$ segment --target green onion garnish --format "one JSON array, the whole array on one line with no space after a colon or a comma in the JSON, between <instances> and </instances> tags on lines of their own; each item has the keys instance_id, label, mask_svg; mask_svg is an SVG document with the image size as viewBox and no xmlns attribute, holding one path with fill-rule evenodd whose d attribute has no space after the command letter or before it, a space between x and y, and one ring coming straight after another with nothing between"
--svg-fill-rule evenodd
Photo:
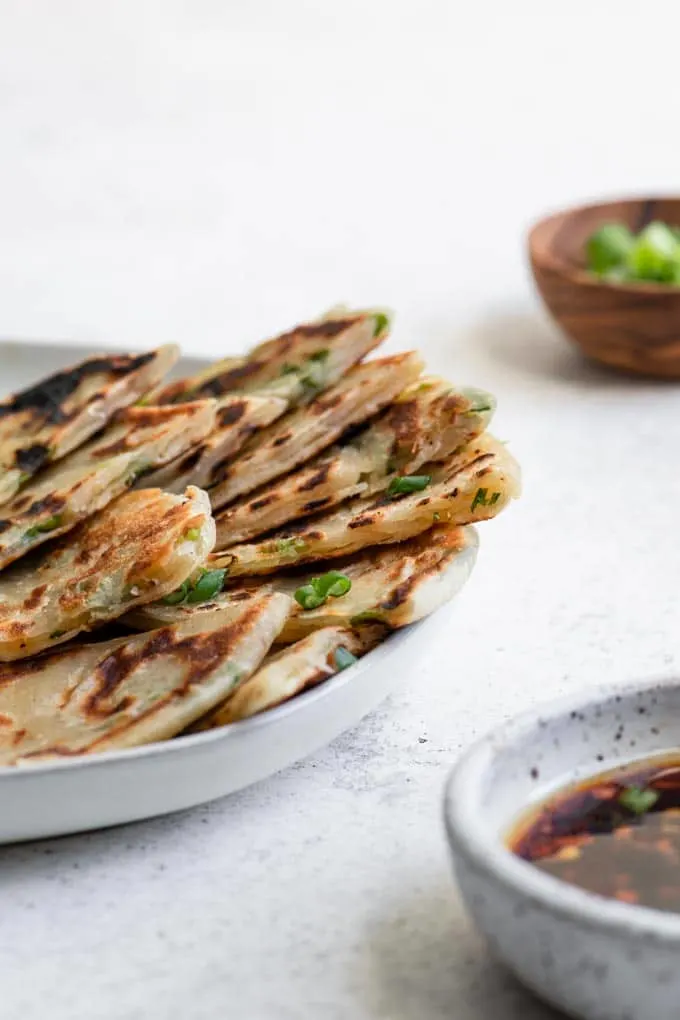
<instances>
[{"instance_id":1,"label":"green onion garnish","mask_svg":"<svg viewBox=\"0 0 680 1020\"><path fill-rule=\"evenodd\" d=\"M37 537L39 534L48 533L60 527L63 522L63 515L54 515L41 522L34 525L25 532L25 539L31 539Z\"/></svg>"},{"instance_id":2,"label":"green onion garnish","mask_svg":"<svg viewBox=\"0 0 680 1020\"><path fill-rule=\"evenodd\" d=\"M281 556L295 558L304 550L305 546L304 540L295 537L279 539L275 541L276 552Z\"/></svg>"},{"instance_id":3,"label":"green onion garnish","mask_svg":"<svg viewBox=\"0 0 680 1020\"><path fill-rule=\"evenodd\" d=\"M205 570L193 581L187 580L175 591L167 595L161 600L164 604L172 606L183 604L195 604L209 601L215 597L222 589L227 572L226 568L210 570Z\"/></svg>"},{"instance_id":4,"label":"green onion garnish","mask_svg":"<svg viewBox=\"0 0 680 1020\"><path fill-rule=\"evenodd\" d=\"M387 494L391 497L395 497L399 495L412 493L424 490L431 482L431 475L409 475L399 477L392 480L387 490Z\"/></svg>"},{"instance_id":5,"label":"green onion garnish","mask_svg":"<svg viewBox=\"0 0 680 1020\"><path fill-rule=\"evenodd\" d=\"M489 496L487 488L479 488L476 493L471 506L471 512L474 512L477 506L479 505L487 507L492 506L501 498L501 492L494 492Z\"/></svg>"},{"instance_id":6,"label":"green onion garnish","mask_svg":"<svg viewBox=\"0 0 680 1020\"><path fill-rule=\"evenodd\" d=\"M201 536L201 530L198 528L193 528L188 530L184 536L184 540L194 542L199 540Z\"/></svg>"},{"instance_id":7,"label":"green onion garnish","mask_svg":"<svg viewBox=\"0 0 680 1020\"><path fill-rule=\"evenodd\" d=\"M165 596L161 600L164 604L172 606L180 604L184 602L187 596L189 585L186 580L179 588Z\"/></svg>"},{"instance_id":8,"label":"green onion garnish","mask_svg":"<svg viewBox=\"0 0 680 1020\"><path fill-rule=\"evenodd\" d=\"M335 665L337 670L341 671L350 667L358 661L356 656L343 646L339 646L335 652Z\"/></svg>"},{"instance_id":9,"label":"green onion garnish","mask_svg":"<svg viewBox=\"0 0 680 1020\"><path fill-rule=\"evenodd\" d=\"M374 315L375 326L374 324L374 336L379 336L388 330L390 323L389 317L385 313L379 312Z\"/></svg>"},{"instance_id":10,"label":"green onion garnish","mask_svg":"<svg viewBox=\"0 0 680 1020\"><path fill-rule=\"evenodd\" d=\"M635 242L635 238L630 229L623 224L617 223L610 223L603 226L588 239L586 249L589 267L595 272L601 274L625 261Z\"/></svg>"},{"instance_id":11,"label":"green onion garnish","mask_svg":"<svg viewBox=\"0 0 680 1020\"><path fill-rule=\"evenodd\" d=\"M659 792L653 789L633 786L625 788L619 795L618 800L619 804L637 816L644 814L653 808L660 796Z\"/></svg>"},{"instance_id":12,"label":"green onion garnish","mask_svg":"<svg viewBox=\"0 0 680 1020\"><path fill-rule=\"evenodd\" d=\"M199 603L211 600L217 594L222 590L224 580L226 573L226 569L217 569L209 571L205 571L188 591L186 599L189 604Z\"/></svg>"},{"instance_id":13,"label":"green onion garnish","mask_svg":"<svg viewBox=\"0 0 680 1020\"><path fill-rule=\"evenodd\" d=\"M299 605L306 610L315 609L326 603L328 597L339 598L350 592L352 582L347 576L337 571L330 571L320 577L312 578L310 582L300 587L295 591L294 596Z\"/></svg>"}]
</instances>

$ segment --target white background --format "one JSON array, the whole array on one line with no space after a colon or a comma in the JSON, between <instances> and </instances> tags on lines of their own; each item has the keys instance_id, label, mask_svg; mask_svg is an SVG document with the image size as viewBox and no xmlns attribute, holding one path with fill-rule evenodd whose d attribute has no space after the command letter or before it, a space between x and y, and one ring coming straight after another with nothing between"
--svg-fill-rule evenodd
<instances>
[{"instance_id":1,"label":"white background","mask_svg":"<svg viewBox=\"0 0 680 1020\"><path fill-rule=\"evenodd\" d=\"M442 783L459 750L495 722L539 699L597 682L672 671L678 664L678 396L675 387L625 381L582 364L538 309L525 266L524 239L530 221L552 207L604 194L673 192L680 176L677 4L669 0L644 8L626 0L444 2L440 0L101 2L0 0L0 334L141 347L174 338L191 352L224 355L340 302L393 305L399 314L391 349L419 346L435 370L495 390L500 401L497 429L525 465L526 497L502 519L482 529L482 555L470 585L446 617L433 667L406 678L402 693L318 756L232 799L173 818L46 844L0 850L0 1016L25 1020L211 1020L216 1017L271 1020L542 1020L550 1015L493 965L463 917L450 880L439 814Z\"/></svg>"}]
</instances>

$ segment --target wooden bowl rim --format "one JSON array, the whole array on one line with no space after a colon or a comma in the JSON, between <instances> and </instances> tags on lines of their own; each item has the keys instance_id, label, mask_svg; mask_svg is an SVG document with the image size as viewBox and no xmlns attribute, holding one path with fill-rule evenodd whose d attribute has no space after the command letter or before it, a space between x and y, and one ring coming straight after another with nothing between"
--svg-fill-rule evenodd
<instances>
[{"instance_id":1,"label":"wooden bowl rim","mask_svg":"<svg viewBox=\"0 0 680 1020\"><path fill-rule=\"evenodd\" d=\"M576 215L591 210L597 210L610 205L622 205L664 202L677 202L680 206L680 194L612 198L596 202L587 202L561 209L542 217L534 222L528 232L527 242L530 260L536 269L550 269L575 284L592 288L602 287L632 294L647 294L651 296L680 297L680 287L653 281L628 282L606 281L564 258L551 247L544 247L537 254L536 245L536 235L551 222L558 220L566 221Z\"/></svg>"}]
</instances>

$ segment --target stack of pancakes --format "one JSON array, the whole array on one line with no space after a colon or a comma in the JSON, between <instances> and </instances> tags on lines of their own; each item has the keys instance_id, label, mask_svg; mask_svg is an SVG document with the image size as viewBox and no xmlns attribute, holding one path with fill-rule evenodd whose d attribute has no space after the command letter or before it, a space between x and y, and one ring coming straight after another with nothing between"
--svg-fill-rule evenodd
<instances>
[{"instance_id":1,"label":"stack of pancakes","mask_svg":"<svg viewBox=\"0 0 680 1020\"><path fill-rule=\"evenodd\" d=\"M0 764L14 764L142 744L194 729L229 724L272 707L346 668L393 630L422 618L455 594L472 570L478 540L470 524L493 517L519 494L519 468L506 448L486 432L495 407L491 395L425 374L417 351L364 360L389 334L390 316L381 310L352 311L340 308L189 378L164 382L180 352L172 345L141 355L101 355L69 368L0 403Z\"/></svg>"}]
</instances>

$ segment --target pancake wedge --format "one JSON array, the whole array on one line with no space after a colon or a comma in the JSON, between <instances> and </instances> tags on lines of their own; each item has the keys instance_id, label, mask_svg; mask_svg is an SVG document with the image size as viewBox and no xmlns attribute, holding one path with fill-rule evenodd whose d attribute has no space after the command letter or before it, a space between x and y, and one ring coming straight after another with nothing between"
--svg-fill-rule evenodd
<instances>
[{"instance_id":1,"label":"pancake wedge","mask_svg":"<svg viewBox=\"0 0 680 1020\"><path fill-rule=\"evenodd\" d=\"M354 368L337 384L306 407L291 412L253 437L241 453L225 469L223 481L210 490L212 507L218 509L239 497L292 470L334 442L347 428L365 421L392 402L404 388L418 377L424 364L416 351L363 363Z\"/></svg>"},{"instance_id":2,"label":"pancake wedge","mask_svg":"<svg viewBox=\"0 0 680 1020\"><path fill-rule=\"evenodd\" d=\"M0 573L0 662L27 657L122 615L126 610L166 595L178 588L203 562L214 544L215 530L206 493L191 487L184 496L171 495L155 489L128 492L58 541Z\"/></svg>"},{"instance_id":3,"label":"pancake wedge","mask_svg":"<svg viewBox=\"0 0 680 1020\"><path fill-rule=\"evenodd\" d=\"M78 523L109 504L149 469L174 459L208 434L215 423L215 401L201 401L174 407L135 407L119 412L114 422L97 437L42 472L9 502L0 507L0 569L4 567L46 542L69 531Z\"/></svg>"},{"instance_id":4,"label":"pancake wedge","mask_svg":"<svg viewBox=\"0 0 680 1020\"><path fill-rule=\"evenodd\" d=\"M327 627L313 633L296 643L268 656L258 670L235 690L224 702L192 727L193 731L205 730L226 725L255 715L284 703L311 687L319 685L353 663L365 650L359 636L352 631L342 627Z\"/></svg>"},{"instance_id":5,"label":"pancake wedge","mask_svg":"<svg viewBox=\"0 0 680 1020\"><path fill-rule=\"evenodd\" d=\"M474 566L478 549L478 541L474 528L438 525L433 529L405 542L377 548L333 564L334 568L349 577L352 583L350 591L341 598L329 598L322 607L306 611L296 605L296 612L290 618L279 640L284 642L297 641L320 628L338 625L364 629L379 625L394 629L413 623L429 615L456 595L466 582ZM313 575L283 579L275 576L266 588L291 592L308 581Z\"/></svg>"},{"instance_id":6,"label":"pancake wedge","mask_svg":"<svg viewBox=\"0 0 680 1020\"><path fill-rule=\"evenodd\" d=\"M172 344L140 355L101 355L89 358L77 365L54 374L28 389L14 394L0 403L0 503L8 501L30 477L48 464L58 460L79 446L106 425L116 411L131 404L162 379L179 357L179 349Z\"/></svg>"},{"instance_id":7,"label":"pancake wedge","mask_svg":"<svg viewBox=\"0 0 680 1020\"><path fill-rule=\"evenodd\" d=\"M221 609L186 620L176 626L88 646L70 646L24 662L0 666L0 765L26 764L136 746L170 738L225 699L235 686L247 680L259 665L285 621L291 602L285 595L271 594L259 597L237 611Z\"/></svg>"},{"instance_id":8,"label":"pancake wedge","mask_svg":"<svg viewBox=\"0 0 680 1020\"><path fill-rule=\"evenodd\" d=\"M368 547L403 541L431 528L436 523L466 524L495 517L520 491L519 467L505 446L486 433L458 452L453 454L446 461L423 466L421 478L430 481L422 490L392 497L389 492L376 498L354 499L331 514L301 521L257 542L236 545L210 556L208 564L211 569L226 569L230 578L271 573L294 565L347 555Z\"/></svg>"},{"instance_id":9,"label":"pancake wedge","mask_svg":"<svg viewBox=\"0 0 680 1020\"><path fill-rule=\"evenodd\" d=\"M405 542L374 548L332 563L332 567L350 579L352 587L344 596L328 599L321 607L304 611L297 601L277 641L284 644L295 642L323 628L334 627L352 627L360 631L362 641L376 642L381 630L399 628L424 618L454 596L465 584L476 560L478 541L474 528L438 524L428 531ZM132 628L146 630L179 622L189 616L212 611L216 606L238 605L275 590L293 596L295 592L328 569L324 564L313 571L274 575L260 581L253 579L236 582L211 600L199 605L181 605L171 606L156 602L140 607L125 617L124 622Z\"/></svg>"},{"instance_id":10,"label":"pancake wedge","mask_svg":"<svg viewBox=\"0 0 680 1020\"><path fill-rule=\"evenodd\" d=\"M495 407L495 398L482 390L456 389L443 379L433 377L417 381L403 391L394 403L358 435L329 450L291 474L258 490L246 498L229 506L216 516L217 536L216 549L223 549L279 527L293 520L329 509L357 495L369 495L386 489L395 475L414 474L425 462L441 459L475 438L488 426Z\"/></svg>"},{"instance_id":11,"label":"pancake wedge","mask_svg":"<svg viewBox=\"0 0 680 1020\"><path fill-rule=\"evenodd\" d=\"M317 320L299 326L254 348L245 358L226 358L195 376L174 382L155 391L152 396L155 402L164 403L223 396L235 392L256 392L264 389L267 394L285 399L289 408L305 405L324 390L338 382L348 370L385 339L390 330L390 314L381 310L353 311L338 307Z\"/></svg>"},{"instance_id":12,"label":"pancake wedge","mask_svg":"<svg viewBox=\"0 0 680 1020\"><path fill-rule=\"evenodd\" d=\"M145 477L143 484L159 487L172 492L182 492L190 483L206 489L221 481L226 464L257 430L272 423L286 411L287 405L283 398L272 396L253 395L225 396L218 401L215 427L199 444L170 463ZM176 410L192 405L183 403L177 405Z\"/></svg>"}]
</instances>

